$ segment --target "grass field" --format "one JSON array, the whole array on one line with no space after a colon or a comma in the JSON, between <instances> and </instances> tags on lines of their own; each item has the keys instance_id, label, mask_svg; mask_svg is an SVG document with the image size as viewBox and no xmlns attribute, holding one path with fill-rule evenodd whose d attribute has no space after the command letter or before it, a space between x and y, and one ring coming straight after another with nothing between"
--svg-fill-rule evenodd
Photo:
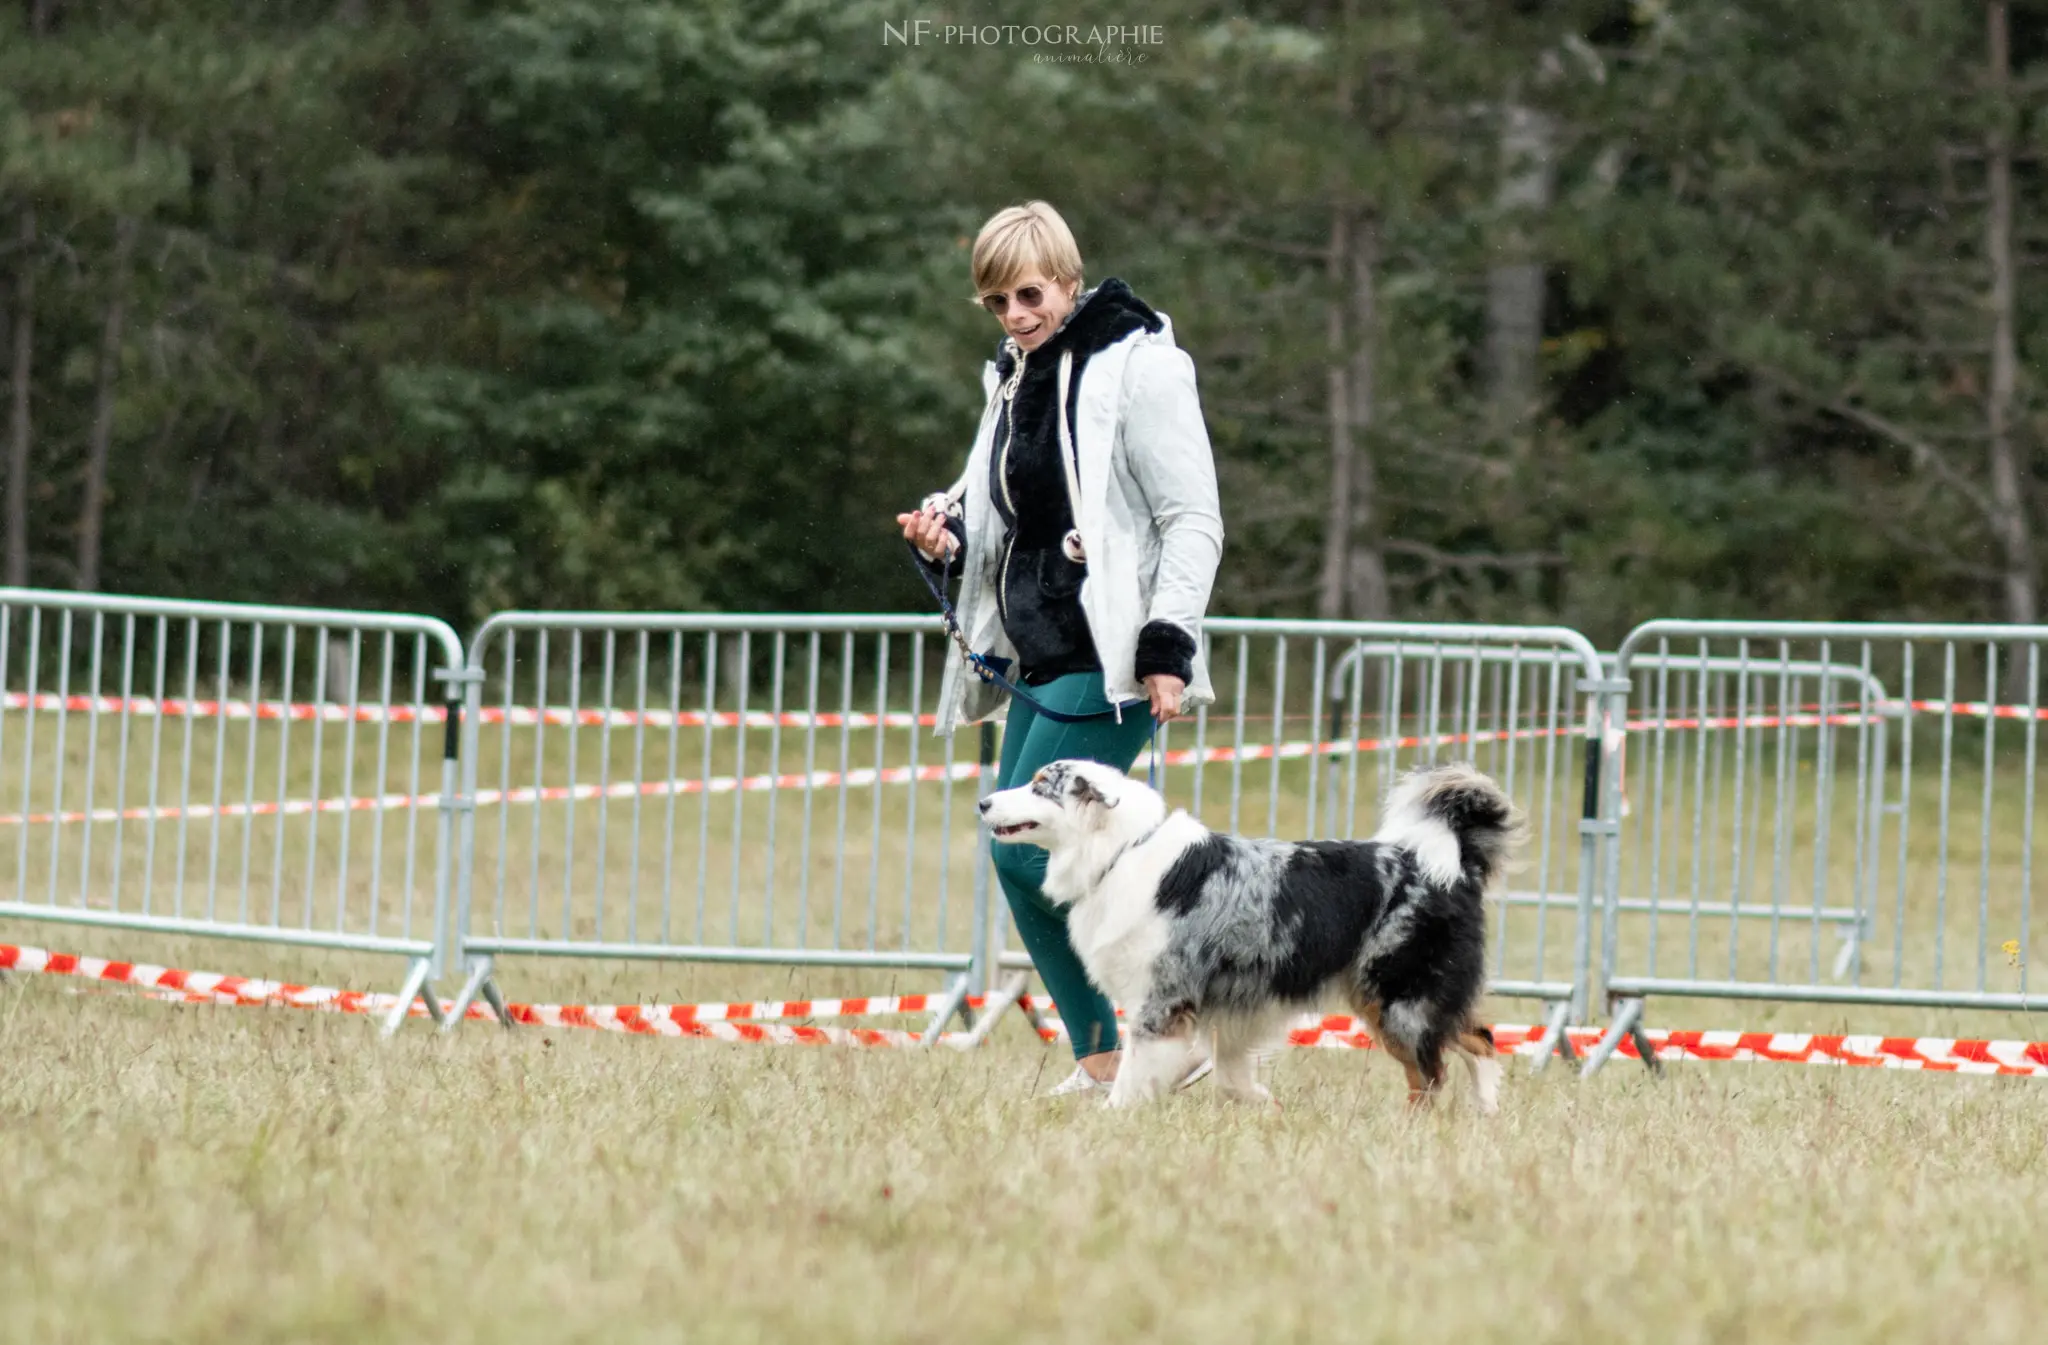
<instances>
[{"instance_id":1,"label":"grass field","mask_svg":"<svg viewBox=\"0 0 2048 1345\"><path fill-rule=\"evenodd\" d=\"M2039 1266L2039 1212L2048 1202L2041 1082L1764 1065L1675 1065L1661 1082L1618 1069L1591 1083L1511 1071L1502 1116L1483 1122L1461 1107L1410 1118L1390 1062L1361 1053L1290 1051L1272 1069L1281 1115L1232 1109L1204 1085L1143 1115L1120 1115L1037 1096L1066 1066L1011 1025L975 1054L720 1046L569 1031L375 1037L364 1021L281 1010L174 1008L31 976L0 989L0 1338L27 1341L250 1339L1001 1341L1105 1340L2037 1340L2048 1294Z\"/></svg>"}]
</instances>

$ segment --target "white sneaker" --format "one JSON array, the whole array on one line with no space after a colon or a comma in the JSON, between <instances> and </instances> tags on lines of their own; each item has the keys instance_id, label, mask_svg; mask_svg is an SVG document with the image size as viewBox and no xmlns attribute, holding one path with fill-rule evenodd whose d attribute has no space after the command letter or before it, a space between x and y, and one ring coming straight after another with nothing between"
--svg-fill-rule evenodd
<instances>
[{"instance_id":1,"label":"white sneaker","mask_svg":"<svg viewBox=\"0 0 2048 1345\"><path fill-rule=\"evenodd\" d=\"M1077 1065L1074 1071L1066 1080L1050 1089L1045 1096L1059 1096L1092 1091L1107 1091L1111 1086L1110 1082L1095 1079L1083 1068Z\"/></svg>"},{"instance_id":2,"label":"white sneaker","mask_svg":"<svg viewBox=\"0 0 2048 1345\"><path fill-rule=\"evenodd\" d=\"M1073 1073L1065 1080L1048 1091L1047 1096L1060 1096L1086 1092L1106 1091L1112 1087L1112 1081L1097 1080L1078 1064ZM1203 1053L1173 1087L1174 1092L1182 1091L1209 1075L1214 1069L1214 1060L1201 1045L1197 1044L1192 1048Z\"/></svg>"}]
</instances>

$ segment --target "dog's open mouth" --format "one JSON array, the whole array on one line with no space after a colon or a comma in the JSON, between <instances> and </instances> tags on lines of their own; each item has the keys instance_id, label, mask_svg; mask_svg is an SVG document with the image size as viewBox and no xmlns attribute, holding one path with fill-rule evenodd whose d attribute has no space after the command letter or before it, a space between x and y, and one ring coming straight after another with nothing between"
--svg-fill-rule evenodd
<instances>
[{"instance_id":1,"label":"dog's open mouth","mask_svg":"<svg viewBox=\"0 0 2048 1345\"><path fill-rule=\"evenodd\" d=\"M1008 839L1036 829L1036 823L1025 822L1008 825L996 825L991 827L991 832L996 839Z\"/></svg>"}]
</instances>

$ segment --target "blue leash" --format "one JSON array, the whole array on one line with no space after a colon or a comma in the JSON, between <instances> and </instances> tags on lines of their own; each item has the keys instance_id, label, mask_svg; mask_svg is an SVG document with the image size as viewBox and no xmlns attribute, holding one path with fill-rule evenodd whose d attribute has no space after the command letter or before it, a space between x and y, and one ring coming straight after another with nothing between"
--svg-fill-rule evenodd
<instances>
[{"instance_id":1,"label":"blue leash","mask_svg":"<svg viewBox=\"0 0 2048 1345\"><path fill-rule=\"evenodd\" d=\"M913 568L938 604L945 628L977 675L1030 706L1037 713L1058 723L1085 723L1131 706L1148 704L1142 699L1133 699L1109 710L1078 714L1054 710L1005 675L1010 661L986 656L972 649L960 628L955 609L944 589L950 578L951 555L943 561L939 580L935 583L914 545L905 541ZM1158 741L1161 725L1156 717L1152 719L1147 783L1155 790L1159 789L1161 764Z\"/></svg>"}]
</instances>

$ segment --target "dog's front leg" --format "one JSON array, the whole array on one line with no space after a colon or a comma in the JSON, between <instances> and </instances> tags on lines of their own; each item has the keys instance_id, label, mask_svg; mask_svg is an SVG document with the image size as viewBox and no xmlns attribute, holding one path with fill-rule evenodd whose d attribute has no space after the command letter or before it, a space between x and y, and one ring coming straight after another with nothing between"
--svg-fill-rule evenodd
<instances>
[{"instance_id":1,"label":"dog's front leg","mask_svg":"<svg viewBox=\"0 0 2048 1345\"><path fill-rule=\"evenodd\" d=\"M1134 1032L1125 1044L1124 1054L1107 1100L1107 1105L1116 1108L1134 1107L1152 1101L1162 1094L1185 1068L1187 1057L1186 1043L1179 1037L1151 1036Z\"/></svg>"},{"instance_id":2,"label":"dog's front leg","mask_svg":"<svg viewBox=\"0 0 2048 1345\"><path fill-rule=\"evenodd\" d=\"M1249 1021L1226 1021L1218 1027L1214 1051L1217 1084L1222 1094L1236 1101L1277 1106L1270 1091L1258 1078L1259 1050L1282 1037L1284 1022L1255 1019Z\"/></svg>"},{"instance_id":3,"label":"dog's front leg","mask_svg":"<svg viewBox=\"0 0 2048 1345\"><path fill-rule=\"evenodd\" d=\"M1184 1003L1170 1004L1147 1000L1135 1015L1120 1065L1106 1104L1112 1107L1133 1107L1154 1100L1184 1074L1188 1061L1187 1042L1194 1028L1192 1006Z\"/></svg>"}]
</instances>

